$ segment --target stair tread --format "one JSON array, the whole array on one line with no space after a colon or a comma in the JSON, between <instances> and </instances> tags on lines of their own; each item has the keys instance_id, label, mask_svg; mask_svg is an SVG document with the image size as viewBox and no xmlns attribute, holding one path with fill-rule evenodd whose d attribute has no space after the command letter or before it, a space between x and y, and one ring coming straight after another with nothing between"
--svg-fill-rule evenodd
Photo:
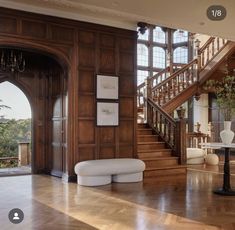
<instances>
[{"instance_id":1,"label":"stair tread","mask_svg":"<svg viewBox=\"0 0 235 230\"><path fill-rule=\"evenodd\" d=\"M147 127L148 128L137 128L138 131L148 130L152 131L152 129Z\"/></svg>"},{"instance_id":2,"label":"stair tread","mask_svg":"<svg viewBox=\"0 0 235 230\"><path fill-rule=\"evenodd\" d=\"M168 157L161 156L157 156L155 157L148 157L144 158L146 157L141 157L141 160L145 160L143 161L148 160L172 160L170 159L174 160L179 158L177 157L170 156Z\"/></svg>"},{"instance_id":3,"label":"stair tread","mask_svg":"<svg viewBox=\"0 0 235 230\"><path fill-rule=\"evenodd\" d=\"M141 136L146 137L147 136L148 137L155 136L153 137L158 137L158 135L154 134L138 134L138 137L143 137Z\"/></svg>"},{"instance_id":4,"label":"stair tread","mask_svg":"<svg viewBox=\"0 0 235 230\"><path fill-rule=\"evenodd\" d=\"M165 142L159 141L155 141L151 142L148 141L144 142L139 142L136 144L141 144L139 145L146 144L160 144L158 143L162 144L165 144Z\"/></svg>"},{"instance_id":5,"label":"stair tread","mask_svg":"<svg viewBox=\"0 0 235 230\"><path fill-rule=\"evenodd\" d=\"M146 149L148 150L138 150L137 153L153 153L162 152L166 152L173 151L170 149L165 149L167 150L162 149L158 150L160 149L152 149L154 150L150 149Z\"/></svg>"},{"instance_id":6,"label":"stair tread","mask_svg":"<svg viewBox=\"0 0 235 230\"><path fill-rule=\"evenodd\" d=\"M145 171L148 171L161 170L176 169L181 169L182 168L183 169L188 167L184 165L171 165L173 166L169 166L157 167L152 168L150 167L151 168L146 168Z\"/></svg>"},{"instance_id":7,"label":"stair tread","mask_svg":"<svg viewBox=\"0 0 235 230\"><path fill-rule=\"evenodd\" d=\"M172 149L168 149L169 148L153 149L153 150L146 150L146 152L161 152L161 151L165 151L165 152L172 151ZM145 150L141 150L141 151L145 151Z\"/></svg>"}]
</instances>

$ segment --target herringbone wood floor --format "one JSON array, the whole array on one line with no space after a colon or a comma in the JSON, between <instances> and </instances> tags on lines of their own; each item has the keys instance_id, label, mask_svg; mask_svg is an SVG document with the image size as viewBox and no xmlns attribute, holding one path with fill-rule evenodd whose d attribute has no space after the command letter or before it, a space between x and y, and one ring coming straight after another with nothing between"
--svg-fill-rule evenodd
<instances>
[{"instance_id":1,"label":"herringbone wood floor","mask_svg":"<svg viewBox=\"0 0 235 230\"><path fill-rule=\"evenodd\" d=\"M176 181L173 177L166 182L160 181L156 181L151 184L134 183L130 184L115 184L97 187L81 187L74 183L62 183L60 179L48 176L35 175L31 176L5 177L0 178L0 229L6 230L11 229L80 229L94 229L121 230L138 229L142 230L161 229L197 230L206 229L223 229L230 230L235 229L235 197L225 197L216 195L212 193L212 189L220 186L222 182L222 175L208 172L188 171L187 181ZM25 219L21 224L15 225L11 224L8 220L8 211L13 208L19 208L23 210L25 215ZM235 188L235 177L232 177L232 182Z\"/></svg>"}]
</instances>

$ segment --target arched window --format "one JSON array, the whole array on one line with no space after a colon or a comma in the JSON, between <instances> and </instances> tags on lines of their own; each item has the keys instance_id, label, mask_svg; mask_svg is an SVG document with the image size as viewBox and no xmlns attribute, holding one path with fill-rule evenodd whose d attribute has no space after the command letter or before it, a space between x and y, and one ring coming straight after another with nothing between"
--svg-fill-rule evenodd
<instances>
[{"instance_id":1,"label":"arched window","mask_svg":"<svg viewBox=\"0 0 235 230\"><path fill-rule=\"evenodd\" d=\"M188 40L188 32L186 31L180 30L178 30L174 32L173 37L173 43L187 42Z\"/></svg>"},{"instance_id":2,"label":"arched window","mask_svg":"<svg viewBox=\"0 0 235 230\"><path fill-rule=\"evenodd\" d=\"M157 68L165 68L166 66L166 57L165 50L162 48L158 47L154 47L153 50L153 66Z\"/></svg>"},{"instance_id":3,"label":"arched window","mask_svg":"<svg viewBox=\"0 0 235 230\"><path fill-rule=\"evenodd\" d=\"M139 85L145 81L145 80L149 75L149 71L137 70L137 85Z\"/></svg>"},{"instance_id":4,"label":"arched window","mask_svg":"<svg viewBox=\"0 0 235 230\"><path fill-rule=\"evenodd\" d=\"M149 38L149 29L147 29L144 34L140 34L142 33L138 32L138 38L139 40L143 40L147 41ZM139 27L138 26L137 31L139 31Z\"/></svg>"},{"instance_id":5,"label":"arched window","mask_svg":"<svg viewBox=\"0 0 235 230\"><path fill-rule=\"evenodd\" d=\"M156 42L165 44L166 43L166 39L165 32L161 30L163 29L160 27L155 27L155 29L153 31L153 41Z\"/></svg>"},{"instance_id":6,"label":"arched window","mask_svg":"<svg viewBox=\"0 0 235 230\"><path fill-rule=\"evenodd\" d=\"M187 47L179 47L175 49L173 55L173 61L174 63L178 63L187 64L188 62L188 51Z\"/></svg>"},{"instance_id":7,"label":"arched window","mask_svg":"<svg viewBox=\"0 0 235 230\"><path fill-rule=\"evenodd\" d=\"M148 66L148 50L147 46L142 44L138 44L137 49L137 62L139 66Z\"/></svg>"}]
</instances>

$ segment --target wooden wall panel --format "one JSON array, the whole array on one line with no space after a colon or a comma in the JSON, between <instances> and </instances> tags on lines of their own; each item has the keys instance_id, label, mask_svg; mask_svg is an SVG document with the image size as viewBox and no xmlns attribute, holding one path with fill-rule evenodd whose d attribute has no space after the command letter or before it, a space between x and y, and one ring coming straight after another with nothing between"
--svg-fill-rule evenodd
<instances>
[{"instance_id":1,"label":"wooden wall panel","mask_svg":"<svg viewBox=\"0 0 235 230\"><path fill-rule=\"evenodd\" d=\"M135 156L134 151L134 147L130 145L123 145L119 147L121 148L120 149L119 158L133 158Z\"/></svg>"},{"instance_id":2,"label":"wooden wall panel","mask_svg":"<svg viewBox=\"0 0 235 230\"><path fill-rule=\"evenodd\" d=\"M59 117L61 130L65 130L65 134L62 133L62 146L68 146L68 155L63 155L62 160L64 175L69 177L74 175L74 165L79 161L94 159L121 157L136 157L136 107L135 103L136 99L136 32L88 23L39 15L35 14L0 8L0 45L4 45L1 38L15 41L16 46L21 46L25 49L36 50L40 53L47 54L59 63L63 70L57 67L59 79L64 76L68 78L68 85L64 87L65 83L57 79L49 77L52 72L45 70L49 65L40 65L32 78L22 79L22 83L31 93L32 103L34 107L35 122L34 126L36 135L35 145L36 151L35 168L46 169L52 165L57 168L61 166L61 159L56 159L53 164L49 147L51 142L48 135L52 134L53 125L48 120L52 117ZM119 76L119 94L120 112L119 116L120 124L116 127L96 127L96 78L97 74ZM60 98L61 107L52 111L56 98ZM37 61L43 61L43 57ZM66 106L66 99L65 94L68 101Z\"/></svg>"},{"instance_id":3,"label":"wooden wall panel","mask_svg":"<svg viewBox=\"0 0 235 230\"><path fill-rule=\"evenodd\" d=\"M79 31L78 33L78 37L79 43L81 43L89 45L95 45L95 33L93 32L83 31Z\"/></svg>"},{"instance_id":4,"label":"wooden wall panel","mask_svg":"<svg viewBox=\"0 0 235 230\"><path fill-rule=\"evenodd\" d=\"M110 146L112 147L105 146L107 147L101 147L100 149L100 153L99 158L102 159L106 159L115 158L115 146Z\"/></svg>"},{"instance_id":5,"label":"wooden wall panel","mask_svg":"<svg viewBox=\"0 0 235 230\"><path fill-rule=\"evenodd\" d=\"M127 118L133 118L134 110L134 105L133 98L122 98L120 102L120 117Z\"/></svg>"},{"instance_id":6,"label":"wooden wall panel","mask_svg":"<svg viewBox=\"0 0 235 230\"><path fill-rule=\"evenodd\" d=\"M79 100L78 103L79 113L78 111L78 116L83 117L94 117L95 115L95 108L94 97L92 96L87 96L81 95Z\"/></svg>"},{"instance_id":7,"label":"wooden wall panel","mask_svg":"<svg viewBox=\"0 0 235 230\"><path fill-rule=\"evenodd\" d=\"M135 85L133 80L134 76L135 75L125 75L121 74L119 78L119 82L120 88L119 93L120 91L120 95L124 95L133 96L135 93Z\"/></svg>"},{"instance_id":8,"label":"wooden wall panel","mask_svg":"<svg viewBox=\"0 0 235 230\"><path fill-rule=\"evenodd\" d=\"M94 159L101 159L121 157L135 157L135 146L136 144L134 132L136 126L135 83L135 76L134 72L135 68L135 50L132 50L135 43L135 38L129 39L116 34L109 34L100 32L96 37L90 32L79 32L78 36L82 34L82 38L78 38L79 58L80 58L78 68L79 72L78 109L78 120L80 125L78 125L78 136L83 134L83 137L78 137L79 141L78 148L94 144ZM119 77L119 109L120 107L119 117L120 123L118 127L92 127L95 129L91 131L92 125L96 125L96 114L92 114L91 111L96 111L95 95L96 93L96 74L110 75ZM85 98L90 96L94 100L85 100ZM89 37L89 42L84 41L84 37ZM95 73L93 70L93 61L95 65ZM84 118L88 116L90 120L89 122ZM89 58L89 60L84 60L84 57ZM85 154L78 151L78 154ZM87 130L85 136L84 135L85 130ZM95 139L90 137L94 135ZM88 112L84 113L84 109ZM84 105L87 109L83 108ZM102 100L105 101L111 101L107 100Z\"/></svg>"},{"instance_id":9,"label":"wooden wall panel","mask_svg":"<svg viewBox=\"0 0 235 230\"><path fill-rule=\"evenodd\" d=\"M99 128L100 132L100 141L101 145L104 144L115 144L115 128L111 127L101 127L103 128Z\"/></svg>"},{"instance_id":10,"label":"wooden wall panel","mask_svg":"<svg viewBox=\"0 0 235 230\"><path fill-rule=\"evenodd\" d=\"M79 48L79 65L82 67L95 67L95 52L94 48L89 47L85 47L81 46Z\"/></svg>"},{"instance_id":11,"label":"wooden wall panel","mask_svg":"<svg viewBox=\"0 0 235 230\"><path fill-rule=\"evenodd\" d=\"M88 160L92 160L95 159L95 148L93 147L82 147L78 149L78 152L76 158L77 162L82 161Z\"/></svg>"},{"instance_id":12,"label":"wooden wall panel","mask_svg":"<svg viewBox=\"0 0 235 230\"><path fill-rule=\"evenodd\" d=\"M64 27L56 25L50 25L51 33L51 39L55 41L72 42L73 42L74 36L74 30L70 28L66 27Z\"/></svg>"},{"instance_id":13,"label":"wooden wall panel","mask_svg":"<svg viewBox=\"0 0 235 230\"><path fill-rule=\"evenodd\" d=\"M127 38L123 38L121 39L120 40L120 50L123 51L129 51L133 53L133 50L134 52L137 48L135 42L133 42L133 39Z\"/></svg>"},{"instance_id":14,"label":"wooden wall panel","mask_svg":"<svg viewBox=\"0 0 235 230\"><path fill-rule=\"evenodd\" d=\"M92 121L80 120L78 123L78 143L81 144L94 144L95 142L95 132L94 121Z\"/></svg>"},{"instance_id":15,"label":"wooden wall panel","mask_svg":"<svg viewBox=\"0 0 235 230\"><path fill-rule=\"evenodd\" d=\"M134 134L133 129L134 131L133 122L131 121L120 121L119 135L119 139L121 143L133 143L134 139L134 135L132 134Z\"/></svg>"},{"instance_id":16,"label":"wooden wall panel","mask_svg":"<svg viewBox=\"0 0 235 230\"><path fill-rule=\"evenodd\" d=\"M8 33L15 34L17 33L17 22L16 18L15 18L0 16L0 32L4 33Z\"/></svg>"},{"instance_id":17,"label":"wooden wall panel","mask_svg":"<svg viewBox=\"0 0 235 230\"><path fill-rule=\"evenodd\" d=\"M131 53L121 52L120 55L120 71L123 72L129 72L133 73L135 69L135 60L133 56L133 53Z\"/></svg>"},{"instance_id":18,"label":"wooden wall panel","mask_svg":"<svg viewBox=\"0 0 235 230\"><path fill-rule=\"evenodd\" d=\"M46 36L47 28L45 23L41 23L36 21L22 20L22 34L26 36L30 36L36 38L46 38Z\"/></svg>"},{"instance_id":19,"label":"wooden wall panel","mask_svg":"<svg viewBox=\"0 0 235 230\"><path fill-rule=\"evenodd\" d=\"M109 34L101 34L100 39L100 45L103 47L115 48L115 37Z\"/></svg>"},{"instance_id":20,"label":"wooden wall panel","mask_svg":"<svg viewBox=\"0 0 235 230\"><path fill-rule=\"evenodd\" d=\"M99 57L100 63L100 71L106 73L114 73L115 67L115 54L114 50L105 49L101 49L100 54L100 59Z\"/></svg>"},{"instance_id":21,"label":"wooden wall panel","mask_svg":"<svg viewBox=\"0 0 235 230\"><path fill-rule=\"evenodd\" d=\"M95 92L95 88L94 71L88 70L80 70L79 73L79 92L82 93L93 93Z\"/></svg>"}]
</instances>

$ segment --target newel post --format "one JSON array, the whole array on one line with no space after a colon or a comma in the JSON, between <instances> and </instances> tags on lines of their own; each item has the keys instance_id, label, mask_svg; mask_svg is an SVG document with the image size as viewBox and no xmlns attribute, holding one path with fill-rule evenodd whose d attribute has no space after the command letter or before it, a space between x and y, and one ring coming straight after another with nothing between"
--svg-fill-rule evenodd
<instances>
[{"instance_id":1,"label":"newel post","mask_svg":"<svg viewBox=\"0 0 235 230\"><path fill-rule=\"evenodd\" d=\"M28 142L18 142L18 166L26 166L30 164L31 164L31 156L29 144L31 143Z\"/></svg>"},{"instance_id":2,"label":"newel post","mask_svg":"<svg viewBox=\"0 0 235 230\"><path fill-rule=\"evenodd\" d=\"M179 118L176 121L175 137L176 153L179 158L179 163L182 164L186 164L186 121L184 117L185 113L185 109L183 107L179 107L181 108L177 109L177 113Z\"/></svg>"},{"instance_id":3,"label":"newel post","mask_svg":"<svg viewBox=\"0 0 235 230\"><path fill-rule=\"evenodd\" d=\"M145 81L146 87L145 101L146 115L145 117L147 118L147 122L150 126L151 124L151 108L147 102L148 98L152 98L151 85L151 81L149 77L147 77Z\"/></svg>"},{"instance_id":4,"label":"newel post","mask_svg":"<svg viewBox=\"0 0 235 230\"><path fill-rule=\"evenodd\" d=\"M195 42L195 48L197 59L197 73L198 75L201 69L201 55L199 47L200 49L200 40L196 39Z\"/></svg>"}]
</instances>

